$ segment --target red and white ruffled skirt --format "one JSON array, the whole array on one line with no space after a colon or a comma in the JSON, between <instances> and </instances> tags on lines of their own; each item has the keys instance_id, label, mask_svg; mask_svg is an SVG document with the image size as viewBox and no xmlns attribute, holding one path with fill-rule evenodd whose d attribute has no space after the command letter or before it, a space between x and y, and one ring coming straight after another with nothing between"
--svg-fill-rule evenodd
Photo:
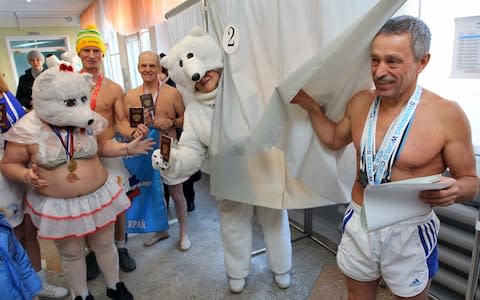
<instances>
[{"instance_id":1,"label":"red and white ruffled skirt","mask_svg":"<svg viewBox=\"0 0 480 300\"><path fill-rule=\"evenodd\" d=\"M109 176L104 185L97 190L89 194L80 197L70 198L54 198L40 195L31 190L28 191L25 201L25 213L30 214L33 224L38 228L38 236L45 239L61 239L69 237L81 237L92 233L103 227L116 221L117 215L125 211L130 205L130 201L122 189L117 182L115 178Z\"/></svg>"}]
</instances>

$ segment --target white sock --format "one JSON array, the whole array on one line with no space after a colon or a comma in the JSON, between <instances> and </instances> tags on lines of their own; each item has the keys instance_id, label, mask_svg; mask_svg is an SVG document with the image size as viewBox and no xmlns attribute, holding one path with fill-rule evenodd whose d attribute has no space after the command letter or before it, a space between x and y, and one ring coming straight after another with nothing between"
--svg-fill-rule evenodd
<instances>
[{"instance_id":1,"label":"white sock","mask_svg":"<svg viewBox=\"0 0 480 300\"><path fill-rule=\"evenodd\" d=\"M38 271L37 270L37 275L38 275L42 282L46 282L47 276L46 272L44 272L46 271L42 269Z\"/></svg>"},{"instance_id":2,"label":"white sock","mask_svg":"<svg viewBox=\"0 0 480 300\"><path fill-rule=\"evenodd\" d=\"M125 240L120 241L116 240L115 239L115 244L117 249L120 249L125 248Z\"/></svg>"},{"instance_id":3,"label":"white sock","mask_svg":"<svg viewBox=\"0 0 480 300\"><path fill-rule=\"evenodd\" d=\"M116 290L116 282L113 286L109 285L108 284L108 288L113 289L111 290Z\"/></svg>"}]
</instances>

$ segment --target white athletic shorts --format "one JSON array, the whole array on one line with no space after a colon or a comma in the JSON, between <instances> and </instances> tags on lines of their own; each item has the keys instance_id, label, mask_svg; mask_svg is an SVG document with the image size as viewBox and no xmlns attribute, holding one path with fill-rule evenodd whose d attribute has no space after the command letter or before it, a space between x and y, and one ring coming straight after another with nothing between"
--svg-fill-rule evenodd
<instances>
[{"instance_id":1,"label":"white athletic shorts","mask_svg":"<svg viewBox=\"0 0 480 300\"><path fill-rule=\"evenodd\" d=\"M423 216L411 219L370 233L364 230L361 224L360 213L361 207L352 201L346 210L343 221L343 233L337 254L337 263L341 271L347 276L355 280L364 282L373 281L382 277L390 289L395 295L403 297L412 297L423 291L428 283L438 270L438 259L437 240L440 222L433 211Z\"/></svg>"}]
</instances>

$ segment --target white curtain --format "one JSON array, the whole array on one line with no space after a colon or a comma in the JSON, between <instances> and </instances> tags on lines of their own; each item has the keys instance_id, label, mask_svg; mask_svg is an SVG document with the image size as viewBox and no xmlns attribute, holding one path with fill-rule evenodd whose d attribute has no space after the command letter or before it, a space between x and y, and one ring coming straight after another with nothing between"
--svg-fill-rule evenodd
<instances>
[{"instance_id":1,"label":"white curtain","mask_svg":"<svg viewBox=\"0 0 480 300\"><path fill-rule=\"evenodd\" d=\"M174 45L182 39L190 30L193 26L197 25L201 27L201 28L205 28L204 7L202 1L196 0L191 1L186 1L183 5L187 2L197 2L179 13L172 16L167 19L167 23L168 29L171 45Z\"/></svg>"},{"instance_id":2,"label":"white curtain","mask_svg":"<svg viewBox=\"0 0 480 300\"><path fill-rule=\"evenodd\" d=\"M202 28L206 29L205 20L205 13L204 6L202 1L196 0L185 1L182 5L188 5L188 2L198 2L194 4L183 10L179 13L172 16L167 19L167 25L170 42L172 46L179 42L183 37L189 33L190 29L196 25ZM181 86L176 86L182 95L185 106L195 100L192 94ZM168 55L168 51L166 54Z\"/></svg>"},{"instance_id":3,"label":"white curtain","mask_svg":"<svg viewBox=\"0 0 480 300\"><path fill-rule=\"evenodd\" d=\"M405 2L394 0L337 0L302 0L298 1L278 0L207 0L210 33L222 45L231 40L223 38L228 29L234 28L236 49L225 45L224 61L225 65L220 92L217 98L210 150L211 191L216 197L276 208L302 208L319 206L348 201L355 170L355 157L351 147L339 152L328 151L317 141L306 114L300 108L288 103L300 88L304 88L317 100L326 103L327 114L334 120L339 119L350 96L357 90L369 87L368 49L370 41L381 26Z\"/></svg>"}]
</instances>

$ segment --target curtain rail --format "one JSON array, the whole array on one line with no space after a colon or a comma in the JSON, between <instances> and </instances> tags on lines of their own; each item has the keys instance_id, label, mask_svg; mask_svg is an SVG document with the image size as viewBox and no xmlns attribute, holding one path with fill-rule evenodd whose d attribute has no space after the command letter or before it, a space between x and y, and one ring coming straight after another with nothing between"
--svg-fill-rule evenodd
<instances>
[{"instance_id":1,"label":"curtain rail","mask_svg":"<svg viewBox=\"0 0 480 300\"><path fill-rule=\"evenodd\" d=\"M165 15L165 19L167 19L176 15L180 13L186 9L197 3L203 1L201 0L187 0L166 12Z\"/></svg>"}]
</instances>

